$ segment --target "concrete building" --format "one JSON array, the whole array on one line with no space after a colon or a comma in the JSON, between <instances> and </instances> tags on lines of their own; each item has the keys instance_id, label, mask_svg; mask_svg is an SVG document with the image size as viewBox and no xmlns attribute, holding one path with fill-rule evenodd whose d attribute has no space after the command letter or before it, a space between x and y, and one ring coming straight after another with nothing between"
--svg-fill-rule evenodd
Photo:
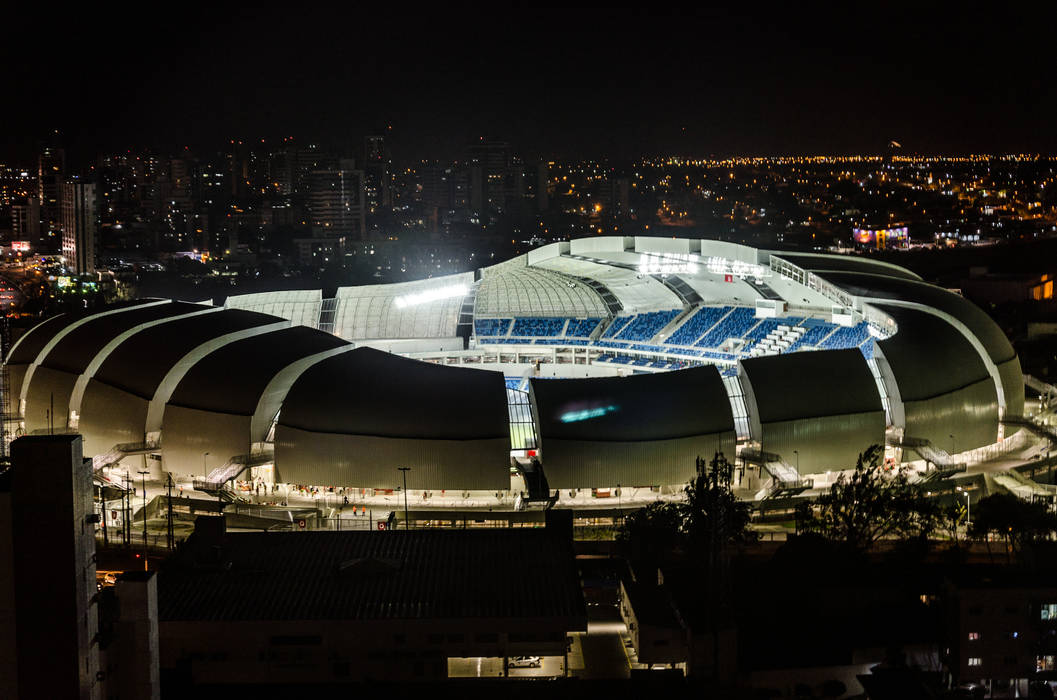
<instances>
[{"instance_id":1,"label":"concrete building","mask_svg":"<svg viewBox=\"0 0 1057 700\"><path fill-rule=\"evenodd\" d=\"M586 630L586 614L569 533L560 528L446 531L226 533L223 518L199 516L194 533L159 575L161 667L174 683L246 686L281 683L305 685L371 681L433 681L459 675L460 666L486 664L496 676L506 675L509 657L529 655L539 656L553 675L565 675L568 633Z\"/></svg>"},{"instance_id":2,"label":"concrete building","mask_svg":"<svg viewBox=\"0 0 1057 700\"><path fill-rule=\"evenodd\" d=\"M64 182L61 189L62 235L61 251L67 266L79 275L95 274L96 251L99 223L96 185L78 180Z\"/></svg>"},{"instance_id":3,"label":"concrete building","mask_svg":"<svg viewBox=\"0 0 1057 700\"><path fill-rule=\"evenodd\" d=\"M12 466L0 491L0 553L7 558L0 562L0 619L10 623L0 633L5 653L0 656L0 686L4 698L75 698L91 700L101 697L99 681L98 616L96 601L95 516L92 500L91 462L82 458L81 438L74 434L18 437L11 445Z\"/></svg>"}]
</instances>

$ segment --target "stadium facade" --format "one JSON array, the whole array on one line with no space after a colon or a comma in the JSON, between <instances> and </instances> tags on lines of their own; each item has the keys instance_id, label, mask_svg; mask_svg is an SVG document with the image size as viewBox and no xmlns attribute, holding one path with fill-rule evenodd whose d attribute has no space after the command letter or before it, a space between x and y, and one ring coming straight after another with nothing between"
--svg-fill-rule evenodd
<instances>
[{"instance_id":1,"label":"stadium facade","mask_svg":"<svg viewBox=\"0 0 1057 700\"><path fill-rule=\"evenodd\" d=\"M601 237L549 244L506 262L468 273L406 283L341 288L333 299L313 290L232 296L222 305L145 299L89 314L64 314L39 324L17 340L5 361L25 432L76 431L84 435L85 452L102 464L145 453L156 470L228 480L248 469L270 469L269 479L291 483L394 489L402 466L412 466L419 490L502 490L511 488L511 458L538 457L549 489L674 485L694 474L695 458L721 451L782 480L792 464L800 475L847 468L868 444L888 444L891 459L907 461L935 452L966 453L1004 440L1004 420L1023 414L1024 392L1019 359L1005 336L988 315L958 294L928 284L906 269L869 259L761 250L725 242L694 239Z\"/></svg>"}]
</instances>

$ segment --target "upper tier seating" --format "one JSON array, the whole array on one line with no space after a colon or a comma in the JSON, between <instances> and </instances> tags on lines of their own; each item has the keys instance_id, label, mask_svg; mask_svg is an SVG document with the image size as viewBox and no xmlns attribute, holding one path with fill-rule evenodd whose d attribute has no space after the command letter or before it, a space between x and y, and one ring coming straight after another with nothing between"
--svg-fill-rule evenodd
<instances>
[{"instance_id":1,"label":"upper tier seating","mask_svg":"<svg viewBox=\"0 0 1057 700\"><path fill-rule=\"evenodd\" d=\"M735 309L714 328L698 341L695 345L703 347L717 347L729 338L740 338L756 324L755 308L740 307Z\"/></svg>"},{"instance_id":2,"label":"upper tier seating","mask_svg":"<svg viewBox=\"0 0 1057 700\"><path fill-rule=\"evenodd\" d=\"M862 344L869 336L868 324L865 322L861 322L855 326L845 327L840 327L831 335L822 342L819 347L825 349L840 349L856 347Z\"/></svg>"},{"instance_id":3,"label":"upper tier seating","mask_svg":"<svg viewBox=\"0 0 1057 700\"><path fill-rule=\"evenodd\" d=\"M648 312L636 315L628 325L617 335L617 339L635 341L642 341L649 340L674 319L681 311L675 310Z\"/></svg>"},{"instance_id":4,"label":"upper tier seating","mask_svg":"<svg viewBox=\"0 0 1057 700\"><path fill-rule=\"evenodd\" d=\"M512 336L531 337L551 337L560 335L567 322L567 318L554 318L524 317L515 319L511 333Z\"/></svg>"},{"instance_id":5,"label":"upper tier seating","mask_svg":"<svg viewBox=\"0 0 1057 700\"><path fill-rule=\"evenodd\" d=\"M568 327L565 333L566 337L572 337L589 338L591 334L597 327L602 320L598 318L588 318L586 319L570 319Z\"/></svg>"},{"instance_id":6,"label":"upper tier seating","mask_svg":"<svg viewBox=\"0 0 1057 700\"><path fill-rule=\"evenodd\" d=\"M474 323L475 333L479 336L501 336L506 335L511 323L511 319L477 319Z\"/></svg>"},{"instance_id":7,"label":"upper tier seating","mask_svg":"<svg viewBox=\"0 0 1057 700\"><path fill-rule=\"evenodd\" d=\"M700 308L671 335L665 342L666 344L679 345L691 345L731 310L731 306L722 306L718 307L706 307Z\"/></svg>"}]
</instances>

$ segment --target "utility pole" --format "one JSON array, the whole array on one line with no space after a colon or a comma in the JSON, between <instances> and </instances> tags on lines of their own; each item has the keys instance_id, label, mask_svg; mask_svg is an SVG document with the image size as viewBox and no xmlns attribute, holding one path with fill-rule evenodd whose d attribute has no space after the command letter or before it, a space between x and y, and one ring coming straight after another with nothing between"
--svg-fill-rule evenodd
<instances>
[{"instance_id":1,"label":"utility pole","mask_svg":"<svg viewBox=\"0 0 1057 700\"><path fill-rule=\"evenodd\" d=\"M170 551L174 549L175 543L173 521L172 496L173 479L171 473L167 473L167 546Z\"/></svg>"},{"instance_id":2,"label":"utility pole","mask_svg":"<svg viewBox=\"0 0 1057 700\"><path fill-rule=\"evenodd\" d=\"M131 549L131 524L132 493L130 475L126 468L125 475L125 486L123 499L123 527L125 540L127 549Z\"/></svg>"},{"instance_id":3,"label":"utility pole","mask_svg":"<svg viewBox=\"0 0 1057 700\"><path fill-rule=\"evenodd\" d=\"M138 472L142 478L142 486L143 492L142 497L143 507L142 505L143 519L143 538L144 560L146 563L147 551L147 513L146 509L147 501L146 497L145 478L149 471L144 469Z\"/></svg>"},{"instance_id":4,"label":"utility pole","mask_svg":"<svg viewBox=\"0 0 1057 700\"><path fill-rule=\"evenodd\" d=\"M404 499L405 511L405 530L408 530L410 522L409 519L406 474L412 468L406 467L399 467L398 470L402 472L403 480Z\"/></svg>"}]
</instances>

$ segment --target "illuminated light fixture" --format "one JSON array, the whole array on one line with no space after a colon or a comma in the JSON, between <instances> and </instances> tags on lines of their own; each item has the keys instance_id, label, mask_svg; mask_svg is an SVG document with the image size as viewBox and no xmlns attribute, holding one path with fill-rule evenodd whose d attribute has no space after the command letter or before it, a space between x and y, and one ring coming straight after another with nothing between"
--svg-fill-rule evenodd
<instances>
[{"instance_id":1,"label":"illuminated light fixture","mask_svg":"<svg viewBox=\"0 0 1057 700\"><path fill-rule=\"evenodd\" d=\"M694 274L698 272L699 268L698 264L699 256L694 254L654 253L641 253L638 268L639 274Z\"/></svg>"},{"instance_id":2,"label":"illuminated light fixture","mask_svg":"<svg viewBox=\"0 0 1057 700\"><path fill-rule=\"evenodd\" d=\"M706 267L712 274L732 275L742 278L751 277L758 281L765 277L772 276L769 267L753 263L719 257L709 257L706 261Z\"/></svg>"},{"instance_id":3,"label":"illuminated light fixture","mask_svg":"<svg viewBox=\"0 0 1057 700\"><path fill-rule=\"evenodd\" d=\"M469 290L466 285L453 285L405 295L395 298L394 303L397 308L403 308L445 299L465 296Z\"/></svg>"}]
</instances>

